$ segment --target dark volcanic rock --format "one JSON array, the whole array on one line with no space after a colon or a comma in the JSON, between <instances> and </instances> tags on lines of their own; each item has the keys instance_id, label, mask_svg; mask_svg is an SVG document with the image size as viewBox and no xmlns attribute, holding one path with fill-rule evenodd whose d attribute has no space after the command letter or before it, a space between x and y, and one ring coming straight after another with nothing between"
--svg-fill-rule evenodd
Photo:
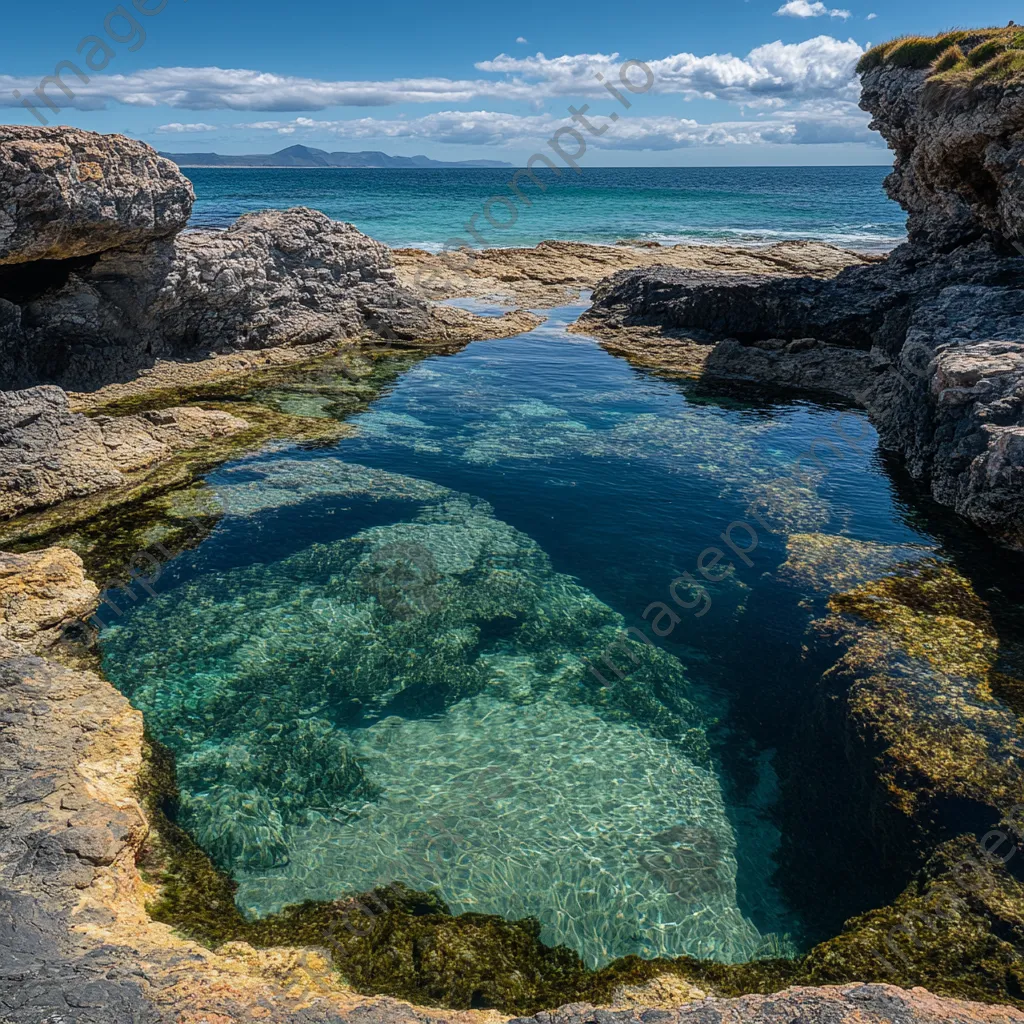
<instances>
[{"instance_id":1,"label":"dark volcanic rock","mask_svg":"<svg viewBox=\"0 0 1024 1024\"><path fill-rule=\"evenodd\" d=\"M870 127L880 132L896 155L894 169L884 185L889 195L909 212L908 229L910 241L948 249L985 236L999 241L1024 240L1024 89L1019 85L992 82L969 89L953 89L927 80L930 71L882 65L863 74L860 106L874 116Z\"/></svg>"},{"instance_id":2,"label":"dark volcanic rock","mask_svg":"<svg viewBox=\"0 0 1024 1024\"><path fill-rule=\"evenodd\" d=\"M904 244L883 263L847 268L831 279L737 274L660 267L623 271L602 282L594 292L592 316L625 324L653 325L702 331L714 338L731 337L743 341L813 338L832 345L864 349L877 348L888 357L901 351L914 305L952 285L981 285L1019 287L1024 280L1024 262L981 243L946 255Z\"/></svg>"},{"instance_id":3,"label":"dark volcanic rock","mask_svg":"<svg viewBox=\"0 0 1024 1024\"><path fill-rule=\"evenodd\" d=\"M869 353L853 349L839 349L811 338L789 341L774 339L744 344L734 339L724 340L715 346L704 366L706 376L763 382L769 380L778 386L832 392L854 400L868 392L877 382L878 370Z\"/></svg>"},{"instance_id":4,"label":"dark volcanic rock","mask_svg":"<svg viewBox=\"0 0 1024 1024\"><path fill-rule=\"evenodd\" d=\"M136 245L177 233L187 224L194 198L191 184L171 161L161 157L146 144L117 135L105 135L64 127L7 126L0 127L0 192L4 200L0 212L0 265L80 257L116 247Z\"/></svg>"},{"instance_id":5,"label":"dark volcanic rock","mask_svg":"<svg viewBox=\"0 0 1024 1024\"><path fill-rule=\"evenodd\" d=\"M300 209L246 214L228 231L187 233L138 248L112 250L83 261L65 261L48 267L49 279L34 268L30 278L14 270L0 276L0 387L16 387L44 381L80 390L131 378L157 358L183 357L227 349L258 349L355 337L372 331L404 339L429 332L430 318L424 305L399 287L388 249L351 227L312 210Z\"/></svg>"}]
</instances>

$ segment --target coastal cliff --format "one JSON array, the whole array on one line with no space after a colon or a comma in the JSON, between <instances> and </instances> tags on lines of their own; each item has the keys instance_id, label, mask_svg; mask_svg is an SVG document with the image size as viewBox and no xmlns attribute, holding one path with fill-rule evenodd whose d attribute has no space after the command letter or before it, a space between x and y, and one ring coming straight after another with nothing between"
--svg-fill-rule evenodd
<instances>
[{"instance_id":1,"label":"coastal cliff","mask_svg":"<svg viewBox=\"0 0 1024 1024\"><path fill-rule=\"evenodd\" d=\"M871 51L862 61L863 105L897 156L885 188L908 212L909 241L877 265L846 268L832 279L749 277L662 267L620 272L600 284L583 325L607 338L643 327L671 366L673 338L715 345L702 370L708 378L733 378L837 392L865 406L879 431L883 446L897 453L913 476L928 486L935 498L1011 546L1024 549L1024 259L1018 249L1024 216L1024 79L1020 29L954 33L933 39L900 40Z\"/></svg>"}]
</instances>

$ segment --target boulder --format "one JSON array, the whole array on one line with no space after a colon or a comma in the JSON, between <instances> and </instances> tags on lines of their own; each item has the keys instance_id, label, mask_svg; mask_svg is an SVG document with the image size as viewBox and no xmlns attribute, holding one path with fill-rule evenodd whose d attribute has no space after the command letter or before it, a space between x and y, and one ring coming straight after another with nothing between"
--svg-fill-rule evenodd
<instances>
[{"instance_id":1,"label":"boulder","mask_svg":"<svg viewBox=\"0 0 1024 1024\"><path fill-rule=\"evenodd\" d=\"M64 627L91 614L100 593L94 583L86 578L81 558L69 549L54 547L23 554L0 552L0 658L19 653L33 653L50 646L59 638Z\"/></svg>"},{"instance_id":2,"label":"boulder","mask_svg":"<svg viewBox=\"0 0 1024 1024\"><path fill-rule=\"evenodd\" d=\"M81 257L118 247L138 245L179 232L188 222L194 198L191 183L170 160L160 157L149 145L118 135L106 135L65 127L6 126L0 128L0 265Z\"/></svg>"},{"instance_id":3,"label":"boulder","mask_svg":"<svg viewBox=\"0 0 1024 1024\"><path fill-rule=\"evenodd\" d=\"M431 333L431 320L426 305L400 289L388 249L352 227L310 209L245 214L227 231L187 233L135 248L110 250L80 262L63 264L58 275L48 276L29 265L23 273L0 274L0 386L24 386L43 381L86 391L114 380L130 380L158 358L187 358L225 350L260 349L358 337L367 332L408 340Z\"/></svg>"}]
</instances>

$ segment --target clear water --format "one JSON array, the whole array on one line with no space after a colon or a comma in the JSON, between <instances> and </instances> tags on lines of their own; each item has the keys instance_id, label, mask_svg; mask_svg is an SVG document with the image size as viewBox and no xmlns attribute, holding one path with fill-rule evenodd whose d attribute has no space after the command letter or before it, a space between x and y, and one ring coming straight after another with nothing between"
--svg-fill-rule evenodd
<instances>
[{"instance_id":1,"label":"clear water","mask_svg":"<svg viewBox=\"0 0 1024 1024\"><path fill-rule=\"evenodd\" d=\"M612 244L621 239L642 239L667 243L764 244L789 239L814 239L862 251L885 252L905 240L905 213L881 190L886 167L652 168L585 168L580 176L568 172L558 178L541 166L539 172L549 187L542 193L527 181L522 190L533 200L529 206L519 201L516 221L505 231L492 228L482 214L485 202L493 195L513 196L508 186L513 170L471 169L440 170L302 169L186 169L198 192L192 227L226 227L243 212L306 205L352 223L371 236L393 246L415 246L438 250L454 237L474 246L533 245L547 238ZM480 238L471 236L464 226L475 213ZM511 216L500 203L493 214L500 223Z\"/></svg>"},{"instance_id":2,"label":"clear water","mask_svg":"<svg viewBox=\"0 0 1024 1024\"><path fill-rule=\"evenodd\" d=\"M165 568L155 596L132 607L101 638L106 672L145 713L152 730L178 756L183 821L239 883L238 903L250 915L396 880L439 891L454 909L540 918L545 941L570 944L595 966L624 953L709 956L732 962L801 946L816 927L789 908L775 880L777 780L773 745L754 741L743 723L744 693L801 685L798 647L807 618L806 598L777 574L791 534L832 535L887 544L930 543L895 497L862 414L810 402L716 394L642 373L564 328L581 310L554 309L544 326L518 338L480 343L417 363L355 423L359 433L325 449L281 445L212 472L207 481L225 514L209 539ZM726 559L706 585L707 603L684 586L675 605L669 588L754 505L767 523L748 559ZM276 393L290 408L322 413L323 374L316 387ZM789 487L795 462L817 440L822 461L803 465L803 484ZM622 678L602 659L627 626L645 630L611 651Z\"/></svg>"}]
</instances>

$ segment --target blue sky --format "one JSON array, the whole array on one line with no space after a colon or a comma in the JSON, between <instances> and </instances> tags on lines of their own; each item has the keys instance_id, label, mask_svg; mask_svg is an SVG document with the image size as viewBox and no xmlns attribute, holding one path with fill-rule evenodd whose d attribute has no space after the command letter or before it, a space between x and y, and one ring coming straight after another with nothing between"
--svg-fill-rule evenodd
<instances>
[{"instance_id":1,"label":"blue sky","mask_svg":"<svg viewBox=\"0 0 1024 1024\"><path fill-rule=\"evenodd\" d=\"M270 152L299 142L332 150L374 149L446 159L489 158L521 163L570 120L569 105L588 106L588 164L645 165L884 163L890 159L856 106L857 88L851 69L862 47L900 34L936 32L955 25L1002 25L1020 13L1011 2L843 0L719 0L697 5L644 0L484 3L461 0L279 3L251 0L126 0L119 15L112 0L53 0L45 10L24 3L8 6L0 52L0 102L4 121L39 124L14 93L29 99L49 122L126 133L168 151ZM646 62L654 84L631 95L627 111L594 76L615 82L626 59ZM39 102L32 90L63 61L72 61L88 81L66 66L62 75L72 99L51 83L46 91L58 112ZM644 71L634 66L633 82L645 86Z\"/></svg>"}]
</instances>

